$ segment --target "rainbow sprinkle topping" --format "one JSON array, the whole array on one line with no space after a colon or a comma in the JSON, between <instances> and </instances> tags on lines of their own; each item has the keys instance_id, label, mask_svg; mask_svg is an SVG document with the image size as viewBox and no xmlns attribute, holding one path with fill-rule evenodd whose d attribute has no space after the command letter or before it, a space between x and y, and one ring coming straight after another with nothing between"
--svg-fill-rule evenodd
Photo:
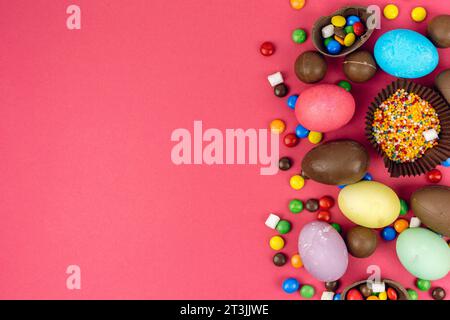
<instances>
[{"instance_id":1,"label":"rainbow sprinkle topping","mask_svg":"<svg viewBox=\"0 0 450 320\"><path fill-rule=\"evenodd\" d=\"M433 129L439 134L440 130L440 124L438 115L429 102L424 100L414 93L408 93L403 89L399 89L378 107L374 114L374 120L372 126L373 135L376 141L389 159L398 163L413 162L417 159L421 158L426 151L438 144L438 140L426 141L423 133L428 130Z\"/></svg>"}]
</instances>

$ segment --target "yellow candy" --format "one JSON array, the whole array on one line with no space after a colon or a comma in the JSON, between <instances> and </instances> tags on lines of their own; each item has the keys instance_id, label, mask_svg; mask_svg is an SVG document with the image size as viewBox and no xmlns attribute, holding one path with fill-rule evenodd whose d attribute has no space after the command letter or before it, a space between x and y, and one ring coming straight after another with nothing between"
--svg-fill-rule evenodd
<instances>
[{"instance_id":1,"label":"yellow candy","mask_svg":"<svg viewBox=\"0 0 450 320\"><path fill-rule=\"evenodd\" d=\"M290 185L293 189L298 190L299 190L302 188L303 188L305 182L303 177L299 175L295 175L290 178Z\"/></svg>"},{"instance_id":2,"label":"yellow candy","mask_svg":"<svg viewBox=\"0 0 450 320\"><path fill-rule=\"evenodd\" d=\"M427 13L427 12L425 8L421 7L415 7L411 12L411 18L416 22L421 22L426 19Z\"/></svg>"},{"instance_id":3,"label":"yellow candy","mask_svg":"<svg viewBox=\"0 0 450 320\"><path fill-rule=\"evenodd\" d=\"M277 251L283 249L285 243L283 238L279 236L274 236L270 239L269 243L270 247L274 250Z\"/></svg>"},{"instance_id":4,"label":"yellow candy","mask_svg":"<svg viewBox=\"0 0 450 320\"><path fill-rule=\"evenodd\" d=\"M387 294L384 290L383 292L379 293L378 297L380 301L381 300L387 300Z\"/></svg>"},{"instance_id":5,"label":"yellow candy","mask_svg":"<svg viewBox=\"0 0 450 320\"><path fill-rule=\"evenodd\" d=\"M378 300L380 299L376 296L370 296L365 300Z\"/></svg>"},{"instance_id":6,"label":"yellow candy","mask_svg":"<svg viewBox=\"0 0 450 320\"><path fill-rule=\"evenodd\" d=\"M279 119L274 119L276 120L271 121L270 125L270 129L272 133L279 134L283 133L286 127L284 122L283 121Z\"/></svg>"},{"instance_id":7,"label":"yellow candy","mask_svg":"<svg viewBox=\"0 0 450 320\"><path fill-rule=\"evenodd\" d=\"M352 46L354 43L356 39L356 37L354 33L350 33L346 35L344 39L344 45L348 47Z\"/></svg>"},{"instance_id":8,"label":"yellow candy","mask_svg":"<svg viewBox=\"0 0 450 320\"><path fill-rule=\"evenodd\" d=\"M322 139L323 138L323 134L319 132L311 131L310 132L308 135L308 139L311 143L316 144L318 144Z\"/></svg>"},{"instance_id":9,"label":"yellow candy","mask_svg":"<svg viewBox=\"0 0 450 320\"><path fill-rule=\"evenodd\" d=\"M333 16L331 20L331 23L336 27L341 28L339 27L344 27L346 24L346 20L343 16L337 15L339 16Z\"/></svg>"},{"instance_id":10,"label":"yellow candy","mask_svg":"<svg viewBox=\"0 0 450 320\"><path fill-rule=\"evenodd\" d=\"M299 10L303 8L305 4L305 0L290 0L290 4L293 9Z\"/></svg>"},{"instance_id":11,"label":"yellow candy","mask_svg":"<svg viewBox=\"0 0 450 320\"><path fill-rule=\"evenodd\" d=\"M393 4L389 4L384 8L383 13L384 15L387 19L392 20L396 18L397 18L398 14L399 14L399 10L397 6Z\"/></svg>"}]
</instances>

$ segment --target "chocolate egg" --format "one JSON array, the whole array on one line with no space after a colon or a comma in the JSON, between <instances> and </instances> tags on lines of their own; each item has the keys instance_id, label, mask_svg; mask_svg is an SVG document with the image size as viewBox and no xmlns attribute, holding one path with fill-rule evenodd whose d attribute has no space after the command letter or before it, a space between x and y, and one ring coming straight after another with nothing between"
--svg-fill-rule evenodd
<instances>
[{"instance_id":1,"label":"chocolate egg","mask_svg":"<svg viewBox=\"0 0 450 320\"><path fill-rule=\"evenodd\" d=\"M295 62L295 72L297 76L302 82L309 83L314 83L319 81L324 78L327 71L327 65L325 60L323 56L319 53L315 51L306 51L299 55Z\"/></svg>"},{"instance_id":2,"label":"chocolate egg","mask_svg":"<svg viewBox=\"0 0 450 320\"><path fill-rule=\"evenodd\" d=\"M338 185L351 184L360 181L367 171L369 163L369 156L367 151L362 145L355 141L351 140L340 140L327 142L312 149L306 154L302 161L302 169L306 175L311 179L324 184L333 185Z\"/></svg>"},{"instance_id":3,"label":"chocolate egg","mask_svg":"<svg viewBox=\"0 0 450 320\"><path fill-rule=\"evenodd\" d=\"M450 104L450 69L447 69L438 74L435 80L435 85L436 87L449 104Z\"/></svg>"},{"instance_id":4,"label":"chocolate egg","mask_svg":"<svg viewBox=\"0 0 450 320\"><path fill-rule=\"evenodd\" d=\"M450 237L450 187L444 186L427 186L422 188L421 188L414 192L411 197L411 207L414 213L421 221L421 222L434 231L445 236Z\"/></svg>"},{"instance_id":5,"label":"chocolate egg","mask_svg":"<svg viewBox=\"0 0 450 320\"><path fill-rule=\"evenodd\" d=\"M427 34L430 40L438 47L442 48L446 48L450 47L450 15L440 15L433 18L428 24L427 30Z\"/></svg>"},{"instance_id":6,"label":"chocolate egg","mask_svg":"<svg viewBox=\"0 0 450 320\"><path fill-rule=\"evenodd\" d=\"M346 240L347 248L350 254L355 257L360 258L365 258L370 256L375 250L377 246L377 237L374 231L368 228L360 226L356 226L349 230L346 236Z\"/></svg>"},{"instance_id":7,"label":"chocolate egg","mask_svg":"<svg viewBox=\"0 0 450 320\"><path fill-rule=\"evenodd\" d=\"M351 81L359 83L368 81L374 76L377 70L376 63L371 53L367 51L356 51L356 52L349 54L346 58L343 64L343 69L346 76Z\"/></svg>"}]
</instances>

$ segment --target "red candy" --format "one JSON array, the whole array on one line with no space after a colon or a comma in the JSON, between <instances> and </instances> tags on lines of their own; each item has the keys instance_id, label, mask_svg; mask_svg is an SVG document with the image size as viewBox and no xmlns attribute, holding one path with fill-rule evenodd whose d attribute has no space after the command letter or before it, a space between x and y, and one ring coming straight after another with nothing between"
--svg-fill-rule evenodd
<instances>
[{"instance_id":1,"label":"red candy","mask_svg":"<svg viewBox=\"0 0 450 320\"><path fill-rule=\"evenodd\" d=\"M319 205L320 209L322 209L326 210L332 208L334 204L334 199L329 196L323 196L323 197L319 199Z\"/></svg>"},{"instance_id":2,"label":"red candy","mask_svg":"<svg viewBox=\"0 0 450 320\"><path fill-rule=\"evenodd\" d=\"M391 300L396 300L398 299L397 292L392 288L388 288L387 291L387 295L390 301Z\"/></svg>"},{"instance_id":3,"label":"red candy","mask_svg":"<svg viewBox=\"0 0 450 320\"><path fill-rule=\"evenodd\" d=\"M362 294L356 289L352 289L350 290L349 290L346 296L346 300L364 300Z\"/></svg>"},{"instance_id":4,"label":"red candy","mask_svg":"<svg viewBox=\"0 0 450 320\"><path fill-rule=\"evenodd\" d=\"M353 32L354 30L355 35L360 36L364 33L364 26L361 22L358 22L354 23L353 28Z\"/></svg>"},{"instance_id":5,"label":"red candy","mask_svg":"<svg viewBox=\"0 0 450 320\"><path fill-rule=\"evenodd\" d=\"M270 56L274 53L275 49L273 44L270 42L265 42L261 44L260 51L262 55L266 56Z\"/></svg>"},{"instance_id":6,"label":"red candy","mask_svg":"<svg viewBox=\"0 0 450 320\"><path fill-rule=\"evenodd\" d=\"M286 135L285 134L284 140L284 144L288 147L294 147L299 143L299 139L297 137L294 133L290 133Z\"/></svg>"},{"instance_id":7,"label":"red candy","mask_svg":"<svg viewBox=\"0 0 450 320\"><path fill-rule=\"evenodd\" d=\"M324 210L322 210L318 212L317 219L322 221L329 222L331 220L331 216L329 212Z\"/></svg>"},{"instance_id":8,"label":"red candy","mask_svg":"<svg viewBox=\"0 0 450 320\"><path fill-rule=\"evenodd\" d=\"M441 181L442 177L442 173L437 169L433 169L427 173L427 178L430 182L435 183L437 183Z\"/></svg>"}]
</instances>

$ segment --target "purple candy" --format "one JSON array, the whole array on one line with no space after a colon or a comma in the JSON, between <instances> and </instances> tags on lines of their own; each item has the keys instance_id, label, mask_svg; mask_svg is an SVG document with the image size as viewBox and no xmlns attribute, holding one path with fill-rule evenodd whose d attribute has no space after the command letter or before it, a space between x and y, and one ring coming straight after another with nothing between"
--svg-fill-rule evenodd
<instances>
[{"instance_id":1,"label":"purple candy","mask_svg":"<svg viewBox=\"0 0 450 320\"><path fill-rule=\"evenodd\" d=\"M342 277L346 271L348 263L348 252L344 241L338 232L332 226L327 223L318 221L314 221L305 225L300 232L298 246L300 255L305 268L314 278L323 282L335 281Z\"/></svg>"}]
</instances>

